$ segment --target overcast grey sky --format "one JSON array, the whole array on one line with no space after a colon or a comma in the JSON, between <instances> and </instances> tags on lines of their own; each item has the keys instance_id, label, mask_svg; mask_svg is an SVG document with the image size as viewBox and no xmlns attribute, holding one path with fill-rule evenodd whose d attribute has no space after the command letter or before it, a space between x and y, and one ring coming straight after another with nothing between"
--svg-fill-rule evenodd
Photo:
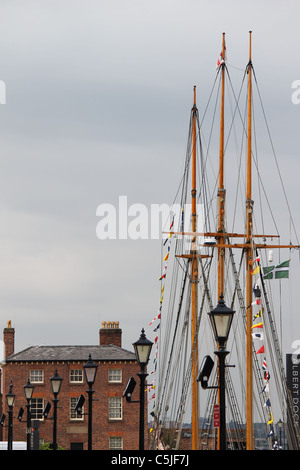
<instances>
[{"instance_id":1,"label":"overcast grey sky","mask_svg":"<svg viewBox=\"0 0 300 470\"><path fill-rule=\"evenodd\" d=\"M283 176L288 183L288 195L297 229L300 221L300 211L297 196L299 181L299 132L300 106L292 103L292 82L300 78L299 61L299 24L300 6L298 1L271 1L131 0L0 0L0 79L6 83L6 103L0 106L0 329L11 319L16 330L16 350L35 344L94 344L98 342L98 331L103 320L119 321L123 332L123 344L127 349L138 338L142 327L149 331L148 323L156 315L160 296L160 242L156 240L99 240L96 235L97 207L104 203L118 204L119 196L126 195L130 204L172 203L183 166L193 86L197 85L198 107L206 103L216 72L216 62L221 49L222 32L226 33L228 61L237 70L244 70L248 60L248 31L252 30L253 60Z\"/></svg>"}]
</instances>

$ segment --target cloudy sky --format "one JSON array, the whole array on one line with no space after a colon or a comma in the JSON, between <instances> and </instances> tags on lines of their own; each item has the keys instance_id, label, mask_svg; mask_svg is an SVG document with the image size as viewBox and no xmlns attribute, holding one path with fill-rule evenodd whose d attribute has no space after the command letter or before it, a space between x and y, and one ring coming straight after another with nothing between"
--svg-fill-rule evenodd
<instances>
[{"instance_id":1,"label":"cloudy sky","mask_svg":"<svg viewBox=\"0 0 300 470\"><path fill-rule=\"evenodd\" d=\"M148 328L149 321L156 315L160 297L159 277L161 257L160 240L99 240L96 233L98 206L107 203L118 207L120 196L127 196L128 205L139 203L149 208L151 204L172 203L183 166L193 86L197 85L198 107L206 103L216 72L216 62L221 48L222 32L226 33L228 60L234 71L244 70L248 60L248 31L252 30L253 60L283 176L288 183L288 195L296 226L300 229L300 209L296 200L299 181L299 134L300 106L292 103L292 82L300 80L299 43L299 24L300 6L298 1L170 0L0 0L0 78L6 86L6 101L0 108L0 329L11 319L16 331L16 351L37 344L97 344L99 326L106 320L119 321L123 332L123 344L127 349L138 338L142 327Z\"/></svg>"}]
</instances>

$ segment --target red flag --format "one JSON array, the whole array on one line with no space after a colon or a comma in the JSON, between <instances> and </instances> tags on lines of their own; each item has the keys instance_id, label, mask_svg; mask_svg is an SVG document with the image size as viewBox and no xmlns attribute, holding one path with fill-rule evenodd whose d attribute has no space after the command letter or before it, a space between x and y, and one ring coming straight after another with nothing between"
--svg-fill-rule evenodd
<instances>
[{"instance_id":1,"label":"red flag","mask_svg":"<svg viewBox=\"0 0 300 470\"><path fill-rule=\"evenodd\" d=\"M256 353L256 354L263 353L264 353L264 346L262 346Z\"/></svg>"},{"instance_id":2,"label":"red flag","mask_svg":"<svg viewBox=\"0 0 300 470\"><path fill-rule=\"evenodd\" d=\"M224 62L222 55L222 52L221 52L219 57L217 61L217 65L216 68L218 69L220 65Z\"/></svg>"}]
</instances>

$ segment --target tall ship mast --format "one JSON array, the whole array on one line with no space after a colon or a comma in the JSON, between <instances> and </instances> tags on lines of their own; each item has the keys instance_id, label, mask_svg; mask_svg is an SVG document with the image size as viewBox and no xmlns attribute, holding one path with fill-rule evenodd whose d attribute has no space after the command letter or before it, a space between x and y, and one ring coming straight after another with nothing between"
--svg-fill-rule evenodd
<instances>
[{"instance_id":1,"label":"tall ship mast","mask_svg":"<svg viewBox=\"0 0 300 470\"><path fill-rule=\"evenodd\" d=\"M166 448L179 449L184 424L191 416L191 448L195 450L209 448L207 436L213 436L214 448L219 449L219 432L212 427L213 407L219 402L218 371L217 366L214 379L215 386L204 392L199 390L198 376L202 359L216 349L207 314L213 309L221 296L236 313L230 338L230 361L236 364L234 373L226 367L226 389L232 426L229 434L232 448L253 450L256 446L254 436L254 424L259 418L265 431L266 443L271 449L275 414L285 417L288 428L289 448L300 449L300 438L298 424L289 419L291 406L273 304L271 274L277 284L285 281L275 280L275 271L287 272L294 250L299 248L297 234L293 233L296 243L291 242L281 245L276 223L274 233L265 233L265 224L275 216L268 217L262 200L258 201L263 214L260 225L254 209L254 188L258 195L265 194L259 169L259 160L253 149L253 76L256 82L252 61L252 32L249 36L249 59L243 78L246 83L246 102L244 118L240 109L240 96L233 92L234 104L228 133L225 137L225 79L232 86L226 62L225 32L222 38L222 48L217 67L216 82L220 78L216 101L220 102L219 145L219 158L215 167L215 147L210 148L213 133L211 123L206 138L204 121L208 106L200 123L195 86L191 113L183 178L177 193L181 200L173 202L168 225L164 231L161 286L159 313L150 323L156 331L155 380L155 393L151 395L148 405L153 419L152 448ZM238 118L241 137L238 158L235 163L228 143ZM287 262L270 265L272 250L287 254ZM229 188L237 187L229 205L225 187L226 169L230 165ZM238 190L243 187L243 213L237 211ZM253 173L253 162L258 178L254 186ZM239 224L245 227L237 233L233 227ZM216 115L216 104L211 115ZM264 204L269 207L267 197ZM236 179L232 175L236 169ZM270 397L272 387L272 406Z\"/></svg>"}]
</instances>

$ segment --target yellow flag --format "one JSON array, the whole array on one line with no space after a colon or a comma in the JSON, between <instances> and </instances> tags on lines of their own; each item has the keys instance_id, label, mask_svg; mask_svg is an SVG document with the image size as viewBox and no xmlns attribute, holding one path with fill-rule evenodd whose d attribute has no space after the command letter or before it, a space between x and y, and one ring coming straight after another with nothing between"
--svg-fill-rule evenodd
<instances>
[{"instance_id":1,"label":"yellow flag","mask_svg":"<svg viewBox=\"0 0 300 470\"><path fill-rule=\"evenodd\" d=\"M260 273L259 272L259 266L257 266L252 272L251 270L251 275L256 274Z\"/></svg>"},{"instance_id":2,"label":"yellow flag","mask_svg":"<svg viewBox=\"0 0 300 470\"><path fill-rule=\"evenodd\" d=\"M266 424L268 425L273 423L273 417L271 412L271 417L268 423Z\"/></svg>"}]
</instances>

